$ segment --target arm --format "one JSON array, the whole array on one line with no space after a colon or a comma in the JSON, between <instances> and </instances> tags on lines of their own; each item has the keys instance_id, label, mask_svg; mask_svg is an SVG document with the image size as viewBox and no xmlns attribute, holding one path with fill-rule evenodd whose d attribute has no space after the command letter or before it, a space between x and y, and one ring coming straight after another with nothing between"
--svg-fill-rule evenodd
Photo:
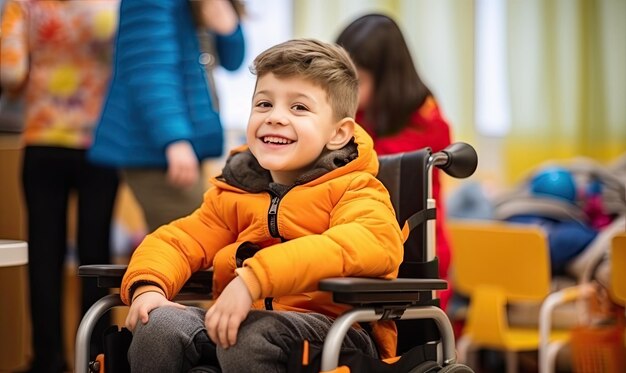
<instances>
[{"instance_id":1,"label":"arm","mask_svg":"<svg viewBox=\"0 0 626 373\"><path fill-rule=\"evenodd\" d=\"M5 88L11 91L17 91L27 82L29 59L27 28L26 20L28 20L27 9L18 2L13 0L9 0L5 5L1 25L0 62L0 85Z\"/></svg>"},{"instance_id":2,"label":"arm","mask_svg":"<svg viewBox=\"0 0 626 373\"><path fill-rule=\"evenodd\" d=\"M172 299L178 292L189 278L193 272L211 267L216 252L236 240L236 234L229 229L223 222L214 203L219 199L219 191L215 188L211 188L205 195L204 202L200 208L190 215L162 227L146 237L133 254L123 279L120 293L123 303L131 304L131 290L136 283L150 283L161 289L167 299Z\"/></svg>"},{"instance_id":3,"label":"arm","mask_svg":"<svg viewBox=\"0 0 626 373\"><path fill-rule=\"evenodd\" d=\"M193 130L183 90L183 73L180 67L182 63L182 50L178 40L177 21L178 1L133 0L135 1L122 1L120 11L120 23L116 48L116 74L118 79L125 81L138 116L141 122L148 124L146 128L147 133L157 146L165 150L166 146L179 140L189 140L192 136Z\"/></svg>"},{"instance_id":4,"label":"arm","mask_svg":"<svg viewBox=\"0 0 626 373\"><path fill-rule=\"evenodd\" d=\"M238 15L233 6L229 0L202 0L200 7L201 19L206 28L220 35L228 35L233 33L237 27L239 23Z\"/></svg>"},{"instance_id":5,"label":"arm","mask_svg":"<svg viewBox=\"0 0 626 373\"><path fill-rule=\"evenodd\" d=\"M199 20L201 26L209 32L214 40L215 54L220 65L229 71L233 71L239 68L243 62L245 51L245 42L240 23L240 15L231 0L203 0L201 1L192 3L194 12Z\"/></svg>"},{"instance_id":6,"label":"arm","mask_svg":"<svg viewBox=\"0 0 626 373\"><path fill-rule=\"evenodd\" d=\"M162 1L139 0L122 2L120 12L120 26L118 34L116 73L118 77L126 82L131 93L129 97L133 100L141 123L145 123L148 137L152 138L157 147L164 149L168 167L168 179L172 185L183 188L193 185L199 178L199 161L190 142L194 131L184 91L183 72L181 66L183 58L178 25L180 21L177 14L181 11L181 4L177 1Z\"/></svg>"},{"instance_id":7,"label":"arm","mask_svg":"<svg viewBox=\"0 0 626 373\"><path fill-rule=\"evenodd\" d=\"M240 25L238 25L234 32L228 35L224 35L216 34L216 49L220 65L227 70L232 71L237 70L242 65L245 54L245 42L243 32Z\"/></svg>"}]
</instances>

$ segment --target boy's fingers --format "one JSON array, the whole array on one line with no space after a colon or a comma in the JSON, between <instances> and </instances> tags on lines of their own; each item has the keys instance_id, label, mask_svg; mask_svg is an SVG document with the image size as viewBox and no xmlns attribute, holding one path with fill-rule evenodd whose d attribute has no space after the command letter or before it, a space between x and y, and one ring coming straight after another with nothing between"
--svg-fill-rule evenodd
<instances>
[{"instance_id":1,"label":"boy's fingers","mask_svg":"<svg viewBox=\"0 0 626 373\"><path fill-rule=\"evenodd\" d=\"M131 307L130 311L126 319L126 323L129 330L133 331L136 327L140 317L140 308L136 307Z\"/></svg>"},{"instance_id":2,"label":"boy's fingers","mask_svg":"<svg viewBox=\"0 0 626 373\"><path fill-rule=\"evenodd\" d=\"M170 302L170 304L169 305L179 309L185 309L188 307L184 305L176 302Z\"/></svg>"},{"instance_id":3,"label":"boy's fingers","mask_svg":"<svg viewBox=\"0 0 626 373\"><path fill-rule=\"evenodd\" d=\"M149 317L148 313L145 309L141 309L139 312L139 315L141 320L144 325L149 321Z\"/></svg>"},{"instance_id":4,"label":"boy's fingers","mask_svg":"<svg viewBox=\"0 0 626 373\"><path fill-rule=\"evenodd\" d=\"M210 339L216 344L220 343L217 337L216 329L218 318L217 319L210 309L211 314L207 313L207 315L205 319L205 326L209 335Z\"/></svg>"},{"instance_id":5,"label":"boy's fingers","mask_svg":"<svg viewBox=\"0 0 626 373\"><path fill-rule=\"evenodd\" d=\"M134 313L129 313L127 317L125 322L125 326L132 332L134 329L136 325L135 321L136 319L137 318L133 317Z\"/></svg>"},{"instance_id":6,"label":"boy's fingers","mask_svg":"<svg viewBox=\"0 0 626 373\"><path fill-rule=\"evenodd\" d=\"M230 346L235 345L236 343L237 336L238 330L240 323L238 318L232 317L231 317L229 321L228 333L227 338L228 336L228 342Z\"/></svg>"},{"instance_id":7,"label":"boy's fingers","mask_svg":"<svg viewBox=\"0 0 626 373\"><path fill-rule=\"evenodd\" d=\"M218 337L220 345L224 348L228 348L229 347L228 340L228 320L229 320L228 316L222 316L218 325Z\"/></svg>"}]
</instances>

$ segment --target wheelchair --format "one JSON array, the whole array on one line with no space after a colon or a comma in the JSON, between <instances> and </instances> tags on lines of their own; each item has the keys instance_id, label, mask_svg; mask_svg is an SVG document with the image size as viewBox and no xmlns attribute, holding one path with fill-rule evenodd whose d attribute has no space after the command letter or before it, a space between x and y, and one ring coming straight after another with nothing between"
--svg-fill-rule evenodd
<instances>
[{"instance_id":1,"label":"wheelchair","mask_svg":"<svg viewBox=\"0 0 626 373\"><path fill-rule=\"evenodd\" d=\"M398 278L393 280L362 278L330 278L320 281L318 289L332 293L334 303L350 304L353 308L336 319L325 340L321 353L320 372L350 372L350 368L340 364L340 347L346 333L354 323L382 320L395 320L398 331L398 344L396 358L384 363L390 367L387 371L416 373L421 372L474 372L469 367L456 363L455 340L451 324L446 314L438 305L438 300L434 295L435 291L447 289L447 282L439 278L437 258L435 254L435 202L432 197L431 182L434 166L440 169L453 178L465 178L471 176L476 169L478 161L476 152L471 145L458 141L440 152L433 153L429 147L415 151L379 157L380 165L378 177L389 190L398 221L407 237L404 246L404 258L400 268ZM83 317L79 325L75 341L75 373L87 373L95 365L90 360L89 342L95 325L101 316L113 307L123 305L118 294L109 294L93 304ZM98 286L108 288L120 288L126 265L84 265L79 267L78 276L97 277ZM212 272L208 270L194 273L177 296L177 301L210 299ZM408 367L404 358L408 354L420 357L417 366ZM401 370L393 366L404 359Z\"/></svg>"}]
</instances>

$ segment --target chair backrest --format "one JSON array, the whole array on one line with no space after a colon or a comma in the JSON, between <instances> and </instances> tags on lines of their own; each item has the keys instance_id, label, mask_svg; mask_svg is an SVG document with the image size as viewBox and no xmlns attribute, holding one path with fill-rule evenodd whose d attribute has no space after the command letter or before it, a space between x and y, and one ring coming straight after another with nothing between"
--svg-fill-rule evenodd
<instances>
[{"instance_id":1,"label":"chair backrest","mask_svg":"<svg viewBox=\"0 0 626 373\"><path fill-rule=\"evenodd\" d=\"M434 234L429 235L430 230L427 222L436 219L434 206L428 206L431 171L428 167L438 167L451 177L464 178L473 174L478 164L477 154L471 145L463 143L455 143L434 154L429 147L414 151L379 157L380 165L378 177L389 191L399 224L402 228L409 220L410 232L404 244L404 257L399 272L399 278L439 278L438 259L429 257L429 249L434 247L435 239ZM398 331L398 356L416 345L439 341L441 336L433 319L396 320ZM433 299L432 292L428 291L420 295L420 305L438 305L438 299Z\"/></svg>"},{"instance_id":2,"label":"chair backrest","mask_svg":"<svg viewBox=\"0 0 626 373\"><path fill-rule=\"evenodd\" d=\"M619 233L613 237L612 242L611 249L610 264L611 270L610 291L613 299L623 305L626 304L626 233Z\"/></svg>"},{"instance_id":3,"label":"chair backrest","mask_svg":"<svg viewBox=\"0 0 626 373\"><path fill-rule=\"evenodd\" d=\"M390 193L397 219L402 228L406 220L414 214L425 209L427 205L428 191L427 165L431 152L430 148L425 148L420 150L392 155L388 155L379 157L380 166L378 176ZM426 224L421 224L412 230L404 245L405 249L403 267L412 262L426 262L427 233ZM419 273L413 273L402 268L400 277L410 277L414 278L427 277Z\"/></svg>"},{"instance_id":4,"label":"chair backrest","mask_svg":"<svg viewBox=\"0 0 626 373\"><path fill-rule=\"evenodd\" d=\"M452 267L452 281L456 290L465 295L470 296L474 290L480 286L491 286L501 288L508 300L517 301L524 301L528 300L539 301L549 294L551 277L548 241L543 231L538 227L527 225L519 225L501 222L456 222L448 221L448 230L454 252Z\"/></svg>"},{"instance_id":5,"label":"chair backrest","mask_svg":"<svg viewBox=\"0 0 626 373\"><path fill-rule=\"evenodd\" d=\"M388 155L379 157L380 164L378 177L389 191L399 224L402 227L408 218L421 211L425 210L427 206L428 190L429 183L427 166L431 151L429 147L420 150L392 155ZM439 278L437 259L427 262L427 250L428 244L427 225L423 223L413 228L404 244L404 258L399 270L399 277L410 278ZM398 343L397 352L398 356L415 346L425 344L432 341L436 341L440 338L437 326L432 319L415 319L413 320L400 320L396 321L398 332ZM425 303L433 302L431 292L424 292L422 298Z\"/></svg>"},{"instance_id":6,"label":"chair backrest","mask_svg":"<svg viewBox=\"0 0 626 373\"><path fill-rule=\"evenodd\" d=\"M546 236L540 228L528 225L515 225L503 222L464 223L448 222L448 228L454 253L451 279L456 290L470 298L463 334L469 336L474 343L497 348L516 348L514 344L528 342L524 339L509 337L509 324L506 310L508 303L518 301L541 301L549 294L551 277L548 243Z\"/></svg>"}]
</instances>

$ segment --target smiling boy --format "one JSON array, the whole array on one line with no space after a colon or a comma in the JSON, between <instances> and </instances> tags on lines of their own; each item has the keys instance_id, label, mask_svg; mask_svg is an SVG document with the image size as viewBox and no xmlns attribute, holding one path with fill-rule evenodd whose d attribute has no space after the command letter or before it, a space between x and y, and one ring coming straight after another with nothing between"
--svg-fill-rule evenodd
<instances>
[{"instance_id":1,"label":"smiling boy","mask_svg":"<svg viewBox=\"0 0 626 373\"><path fill-rule=\"evenodd\" d=\"M271 47L256 58L251 69L257 78L246 135L246 145L232 151L220 176L212 180L212 187L206 192L202 206L192 214L160 228L146 237L133 254L122 284L122 300L131 307L125 324L135 334L128 354L133 372L185 372L200 364L220 366L222 372L253 372L285 371L290 349L304 339L321 344L334 318L349 307L333 303L330 294L317 291L318 281L329 277L352 276L384 278L396 278L403 251L403 240L387 190L376 178L378 163L371 139L353 120L357 105L358 83L354 66L344 50L336 45L307 39L296 39ZM392 322L377 322L370 329L351 328L342 347L359 349L372 356L389 357L395 353L395 329ZM192 273L214 266L213 293L215 301L208 311L195 307L186 307L171 301Z\"/></svg>"}]
</instances>

